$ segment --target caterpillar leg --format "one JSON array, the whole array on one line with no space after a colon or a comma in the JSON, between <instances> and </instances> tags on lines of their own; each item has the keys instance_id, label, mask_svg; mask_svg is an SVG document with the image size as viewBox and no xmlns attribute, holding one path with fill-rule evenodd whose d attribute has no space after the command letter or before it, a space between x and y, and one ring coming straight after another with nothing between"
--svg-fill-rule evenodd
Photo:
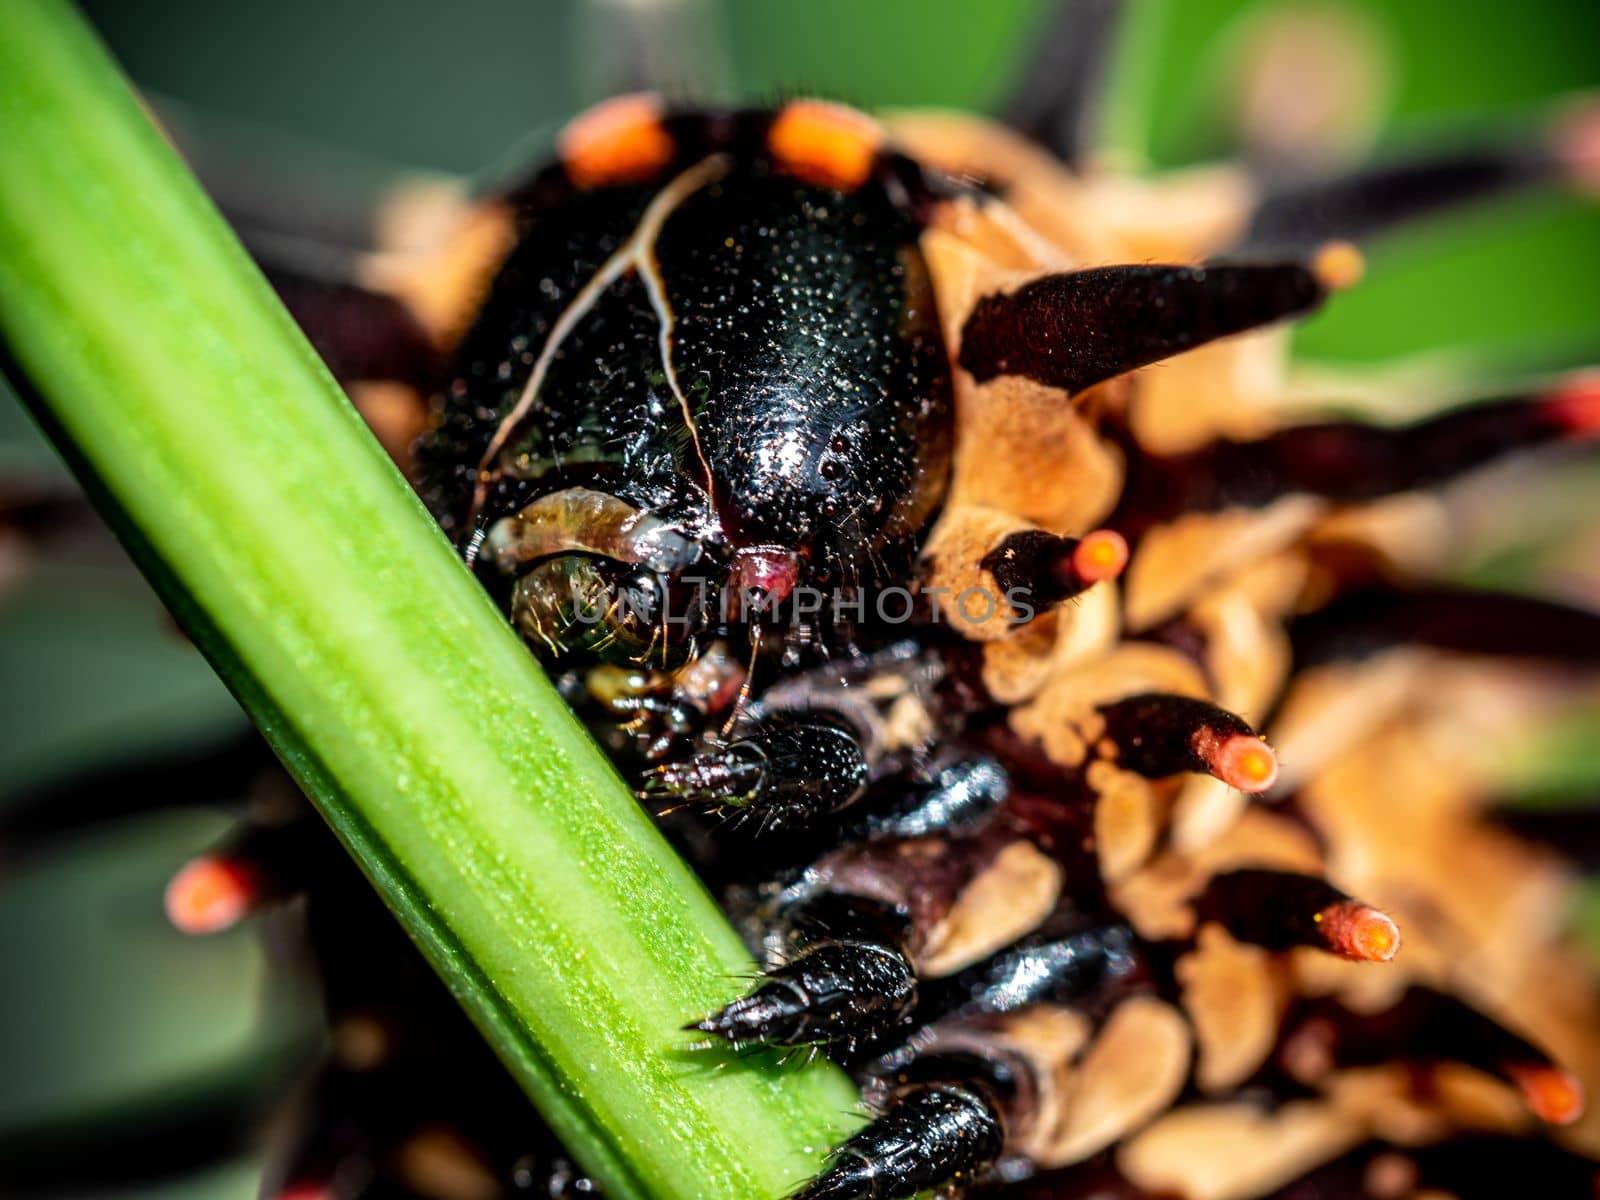
<instances>
[{"instance_id":1,"label":"caterpillar leg","mask_svg":"<svg viewBox=\"0 0 1600 1200\"><path fill-rule=\"evenodd\" d=\"M1004 1129L996 1103L980 1089L964 1082L944 1081L913 1085L893 1095L883 1116L832 1152L827 1166L817 1178L792 1194L789 1200L894 1200L949 1183L964 1184L982 1173L999 1154L1004 1143Z\"/></svg>"},{"instance_id":2,"label":"caterpillar leg","mask_svg":"<svg viewBox=\"0 0 1600 1200\"><path fill-rule=\"evenodd\" d=\"M855 1050L876 1043L905 1024L918 1009L919 979L953 972L1028 933L1059 902L1062 871L1000 819L1009 789L1008 776L991 758L953 761L888 805L871 805L840 847L754 890L768 899L746 907L749 940L760 947L769 966L753 991L692 1027L738 1043L751 1041Z\"/></svg>"},{"instance_id":3,"label":"caterpillar leg","mask_svg":"<svg viewBox=\"0 0 1600 1200\"><path fill-rule=\"evenodd\" d=\"M765 717L730 740L701 749L686 760L657 766L646 777L641 791L649 799L730 809L749 814L765 832L798 829L851 806L864 795L872 768L860 733L836 713L802 711Z\"/></svg>"},{"instance_id":4,"label":"caterpillar leg","mask_svg":"<svg viewBox=\"0 0 1600 1200\"><path fill-rule=\"evenodd\" d=\"M797 950L783 962L766 971L756 989L688 1028L712 1034L733 1043L852 1048L858 1043L872 1040L908 1022L917 998L917 974L903 946L909 920L892 906L865 897L830 894L788 917L788 925L799 933Z\"/></svg>"},{"instance_id":5,"label":"caterpillar leg","mask_svg":"<svg viewBox=\"0 0 1600 1200\"><path fill-rule=\"evenodd\" d=\"M975 833L987 823L1010 793L1010 779L1004 767L989 755L970 756L957 752L936 761L921 780L913 781L903 789L887 790L883 799L865 801L857 818L840 828L839 844L900 840L929 835L956 837Z\"/></svg>"}]
</instances>

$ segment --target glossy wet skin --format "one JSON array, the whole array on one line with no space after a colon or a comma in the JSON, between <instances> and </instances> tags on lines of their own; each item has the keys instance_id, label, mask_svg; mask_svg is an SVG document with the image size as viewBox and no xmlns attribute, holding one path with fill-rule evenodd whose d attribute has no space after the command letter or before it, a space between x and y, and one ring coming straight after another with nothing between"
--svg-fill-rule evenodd
<instances>
[{"instance_id":1,"label":"glossy wet skin","mask_svg":"<svg viewBox=\"0 0 1600 1200\"><path fill-rule=\"evenodd\" d=\"M731 545L776 544L798 550L814 572L826 568L845 580L871 572L870 558L918 532L942 487L949 442L948 376L927 272L910 230L873 187L848 197L767 177L727 180L689 203L665 228L659 247L662 270L679 323L678 355L712 478L714 508Z\"/></svg>"},{"instance_id":2,"label":"glossy wet skin","mask_svg":"<svg viewBox=\"0 0 1600 1200\"><path fill-rule=\"evenodd\" d=\"M946 481L951 435L949 368L916 225L875 181L849 193L804 184L758 164L729 166L675 204L648 245L652 270L629 270L596 297L582 298L581 289L634 232L662 184L576 191L551 170L520 194L521 236L459 352L445 395L445 420L424 453L436 509L464 542L466 512L459 503L490 440L521 399L536 360L564 312L580 310L557 347L528 414L501 433L505 445L488 463L493 479L473 523L480 530L542 495L578 486L614 495L682 530L699 548L688 574L720 586L782 594L797 586L863 588L904 578ZM663 354L663 315L671 325L668 353Z\"/></svg>"}]
</instances>

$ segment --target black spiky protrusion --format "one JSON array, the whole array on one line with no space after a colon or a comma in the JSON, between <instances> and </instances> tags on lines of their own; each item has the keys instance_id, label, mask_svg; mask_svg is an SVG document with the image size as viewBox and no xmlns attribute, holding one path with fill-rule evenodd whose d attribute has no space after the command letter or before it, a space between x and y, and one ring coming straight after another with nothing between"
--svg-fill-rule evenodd
<instances>
[{"instance_id":1,"label":"black spiky protrusion","mask_svg":"<svg viewBox=\"0 0 1600 1200\"><path fill-rule=\"evenodd\" d=\"M1240 717L1202 699L1162 693L1144 693L1098 707L1097 711L1104 722L1104 736L1115 746L1117 763L1135 773L1155 779L1188 771L1205 772L1240 790L1253 793L1267 791L1277 779L1277 758L1263 739Z\"/></svg>"},{"instance_id":2,"label":"black spiky protrusion","mask_svg":"<svg viewBox=\"0 0 1600 1200\"><path fill-rule=\"evenodd\" d=\"M301 328L312 330L311 340L335 377L342 382L369 380L392 380L430 387L439 373L438 350L412 310L389 294L374 292L350 283L325 281L279 269L269 273L269 280Z\"/></svg>"},{"instance_id":3,"label":"black spiky protrusion","mask_svg":"<svg viewBox=\"0 0 1600 1200\"><path fill-rule=\"evenodd\" d=\"M1120 576L1128 560L1128 544L1119 533L1104 528L1087 534L1083 538L1061 537L1039 529L1011 534L979 562L980 567L989 571L1011 604L1026 603L1037 615L1060 601L1078 595L1096 583Z\"/></svg>"},{"instance_id":4,"label":"black spiky protrusion","mask_svg":"<svg viewBox=\"0 0 1600 1200\"><path fill-rule=\"evenodd\" d=\"M1004 1127L996 1105L980 1089L949 1081L912 1086L894 1095L885 1114L833 1151L822 1174L791 1195L790 1200L896 1200L945 1183L967 1184L998 1157L1004 1142Z\"/></svg>"},{"instance_id":5,"label":"black spiky protrusion","mask_svg":"<svg viewBox=\"0 0 1600 1200\"><path fill-rule=\"evenodd\" d=\"M1296 261L1270 264L1205 266L1145 265L1115 266L1044 276L1011 292L986 296L977 302L963 329L959 363L981 382L1003 375L1017 375L1073 392L1218 339L1312 311L1324 300L1327 289L1314 271Z\"/></svg>"},{"instance_id":6,"label":"black spiky protrusion","mask_svg":"<svg viewBox=\"0 0 1600 1200\"><path fill-rule=\"evenodd\" d=\"M1193 905L1200 920L1220 922L1236 940L1275 949L1304 946L1320 948L1352 961L1387 962L1395 956L1401 943L1398 928L1386 914L1345 894L1321 878L1293 872L1248 868L1215 875Z\"/></svg>"},{"instance_id":7,"label":"black spiky protrusion","mask_svg":"<svg viewBox=\"0 0 1600 1200\"><path fill-rule=\"evenodd\" d=\"M1333 1000L1307 1005L1297 1030L1286 1039L1286 1045L1295 1046L1297 1041L1313 1050L1312 1056L1343 1067L1375 1065L1396 1060L1423 1063L1456 1062L1487 1072L1519 1089L1530 1111L1547 1124L1564 1125L1579 1119L1585 1108L1584 1092L1577 1078L1554 1062L1542 1049L1454 996L1415 985L1391 1008L1377 1013L1356 1012Z\"/></svg>"},{"instance_id":8,"label":"black spiky protrusion","mask_svg":"<svg viewBox=\"0 0 1600 1200\"><path fill-rule=\"evenodd\" d=\"M1053 152L1066 164L1077 167L1097 146L1095 123L1099 113L1114 42L1122 21L1125 0L1077 0L1057 7L1035 41L1038 50L1022 84L1006 109L1006 123Z\"/></svg>"},{"instance_id":9,"label":"black spiky protrusion","mask_svg":"<svg viewBox=\"0 0 1600 1200\"><path fill-rule=\"evenodd\" d=\"M1262 198L1235 253L1281 256L1310 251L1329 239L1363 240L1387 233L1416 219L1555 182L1563 175L1563 166L1556 151L1532 139L1527 143L1486 144L1359 167L1346 173L1308 180L1300 179L1275 187Z\"/></svg>"},{"instance_id":10,"label":"black spiky protrusion","mask_svg":"<svg viewBox=\"0 0 1600 1200\"><path fill-rule=\"evenodd\" d=\"M1583 371L1546 390L1464 405L1410 425L1391 427L1348 421L1310 423L1289 428L1253 441L1218 441L1189 454L1164 458L1143 456L1130 464L1130 480L1115 519L1121 528L1137 530L1192 512L1210 512L1238 506L1261 507L1288 494L1307 494L1346 503L1373 500L1400 492L1442 484L1466 472L1524 450L1551 443L1587 439L1600 432L1600 384L1593 373Z\"/></svg>"},{"instance_id":11,"label":"black spiky protrusion","mask_svg":"<svg viewBox=\"0 0 1600 1200\"><path fill-rule=\"evenodd\" d=\"M1592 667L1600 662L1600 614L1563 604L1514 594L1443 587L1372 589L1350 592L1327 606L1293 620L1288 627L1298 668L1334 661L1358 659L1398 646L1419 645L1463 653L1536 660L1576 667Z\"/></svg>"},{"instance_id":12,"label":"black spiky protrusion","mask_svg":"<svg viewBox=\"0 0 1600 1200\"><path fill-rule=\"evenodd\" d=\"M291 818L270 821L253 819L242 822L221 846L191 859L171 878L165 893L165 908L170 923L181 932L198 935L221 932L234 926L271 903L282 901L299 892L327 863L328 849L312 817L303 811Z\"/></svg>"}]
</instances>

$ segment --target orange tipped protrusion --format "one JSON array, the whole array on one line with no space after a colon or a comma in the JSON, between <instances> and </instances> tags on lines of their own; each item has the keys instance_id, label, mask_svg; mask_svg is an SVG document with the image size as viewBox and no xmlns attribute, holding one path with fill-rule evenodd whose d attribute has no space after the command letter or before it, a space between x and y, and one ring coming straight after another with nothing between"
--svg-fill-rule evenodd
<instances>
[{"instance_id":1,"label":"orange tipped protrusion","mask_svg":"<svg viewBox=\"0 0 1600 1200\"><path fill-rule=\"evenodd\" d=\"M1554 151L1572 182L1586 191L1600 192L1600 99L1590 96L1577 100L1557 119L1553 135Z\"/></svg>"},{"instance_id":2,"label":"orange tipped protrusion","mask_svg":"<svg viewBox=\"0 0 1600 1200\"><path fill-rule=\"evenodd\" d=\"M202 935L224 931L239 923L257 908L262 898L262 886L257 872L247 863L222 855L205 855L191 860L172 878L165 891L165 908L169 920L175 928L187 934Z\"/></svg>"},{"instance_id":3,"label":"orange tipped protrusion","mask_svg":"<svg viewBox=\"0 0 1600 1200\"><path fill-rule=\"evenodd\" d=\"M664 105L659 95L642 93L617 97L588 110L566 126L559 138L559 154L570 178L580 187L594 187L645 180L671 163L677 149L663 122Z\"/></svg>"},{"instance_id":4,"label":"orange tipped protrusion","mask_svg":"<svg viewBox=\"0 0 1600 1200\"><path fill-rule=\"evenodd\" d=\"M1128 561L1129 549L1125 538L1115 531L1104 529L1085 534L1073 551L1072 564L1074 572L1085 584L1117 578L1121 575Z\"/></svg>"},{"instance_id":5,"label":"orange tipped protrusion","mask_svg":"<svg viewBox=\"0 0 1600 1200\"><path fill-rule=\"evenodd\" d=\"M1551 419L1572 435L1581 436L1600 434L1600 370L1590 370L1574 375L1559 386L1546 402L1546 411Z\"/></svg>"},{"instance_id":6,"label":"orange tipped protrusion","mask_svg":"<svg viewBox=\"0 0 1600 1200\"><path fill-rule=\"evenodd\" d=\"M1584 1113L1585 1099L1582 1085L1574 1075L1559 1067L1551 1065L1519 1065L1508 1067L1508 1073L1521 1093L1530 1111L1543 1122L1554 1125L1568 1125L1578 1120Z\"/></svg>"},{"instance_id":7,"label":"orange tipped protrusion","mask_svg":"<svg viewBox=\"0 0 1600 1200\"><path fill-rule=\"evenodd\" d=\"M1354 244L1346 241L1334 241L1325 244L1316 253L1313 260L1313 272L1323 287L1330 291L1346 290L1356 285L1363 278L1366 268L1365 257Z\"/></svg>"},{"instance_id":8,"label":"orange tipped protrusion","mask_svg":"<svg viewBox=\"0 0 1600 1200\"><path fill-rule=\"evenodd\" d=\"M1278 778L1279 765L1275 754L1261 737L1245 734L1236 734L1220 740L1206 757L1210 769L1210 773L1230 786L1247 793L1259 793L1270 789Z\"/></svg>"},{"instance_id":9,"label":"orange tipped protrusion","mask_svg":"<svg viewBox=\"0 0 1600 1200\"><path fill-rule=\"evenodd\" d=\"M1364 1170L1362 1181L1368 1195L1378 1200L1402 1200L1415 1194L1418 1190L1420 1182L1420 1173L1415 1162L1398 1152L1380 1153L1371 1159Z\"/></svg>"},{"instance_id":10,"label":"orange tipped protrusion","mask_svg":"<svg viewBox=\"0 0 1600 1200\"><path fill-rule=\"evenodd\" d=\"M780 167L811 184L851 191L869 179L884 139L881 128L864 114L843 105L814 100L802 100L787 104L775 119L768 133L768 149Z\"/></svg>"},{"instance_id":11,"label":"orange tipped protrusion","mask_svg":"<svg viewBox=\"0 0 1600 1200\"><path fill-rule=\"evenodd\" d=\"M1351 900L1331 905L1316 916L1318 930L1328 950L1348 960L1377 963L1390 961L1400 949L1400 935L1396 923L1385 913L1359 901Z\"/></svg>"}]
</instances>

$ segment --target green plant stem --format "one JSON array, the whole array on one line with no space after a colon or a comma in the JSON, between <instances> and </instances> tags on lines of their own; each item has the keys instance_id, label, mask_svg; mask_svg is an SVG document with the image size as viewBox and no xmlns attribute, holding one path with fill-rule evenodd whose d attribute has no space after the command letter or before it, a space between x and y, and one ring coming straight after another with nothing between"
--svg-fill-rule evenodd
<instances>
[{"instance_id":1,"label":"green plant stem","mask_svg":"<svg viewBox=\"0 0 1600 1200\"><path fill-rule=\"evenodd\" d=\"M105 51L70 7L56 0L9 0L0 43L0 331L45 427L121 528L148 574L557 1131L614 1196L753 1198L777 1195L815 1170L820 1151L848 1125L855 1094L843 1075L827 1064L778 1071L769 1061L722 1066L687 1051L678 1025L728 999L752 964L709 896L658 834L410 493L201 191L151 125Z\"/></svg>"}]
</instances>

